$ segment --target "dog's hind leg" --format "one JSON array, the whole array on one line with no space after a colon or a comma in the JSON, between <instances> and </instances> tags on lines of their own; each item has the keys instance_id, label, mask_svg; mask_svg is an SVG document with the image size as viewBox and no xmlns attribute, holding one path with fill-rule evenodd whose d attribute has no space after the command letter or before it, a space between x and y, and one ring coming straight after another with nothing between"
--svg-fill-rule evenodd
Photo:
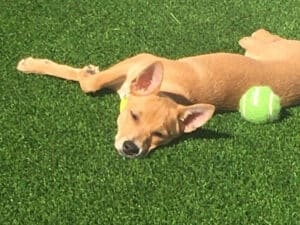
<instances>
[{"instance_id":1,"label":"dog's hind leg","mask_svg":"<svg viewBox=\"0 0 300 225\"><path fill-rule=\"evenodd\" d=\"M281 36L275 35L273 34L268 31L263 29L260 29L256 31L251 34L251 37L255 39L259 40L266 43L269 43L277 41L284 39L280 37Z\"/></svg>"},{"instance_id":2,"label":"dog's hind leg","mask_svg":"<svg viewBox=\"0 0 300 225\"><path fill-rule=\"evenodd\" d=\"M259 60L264 61L281 61L292 62L298 65L300 57L300 41L296 40L289 40L281 37L277 35L272 34L267 31L261 29L253 33L251 36L242 38L239 42L240 46L245 49L245 56Z\"/></svg>"},{"instance_id":3,"label":"dog's hind leg","mask_svg":"<svg viewBox=\"0 0 300 225\"><path fill-rule=\"evenodd\" d=\"M246 50L245 52L245 56L256 59L261 60L265 59L264 58L265 50L269 47L270 43L280 40L280 36L274 35L267 31L263 29L260 29L256 31L250 36L249 36L242 38L239 42L240 46L244 48Z\"/></svg>"}]
</instances>

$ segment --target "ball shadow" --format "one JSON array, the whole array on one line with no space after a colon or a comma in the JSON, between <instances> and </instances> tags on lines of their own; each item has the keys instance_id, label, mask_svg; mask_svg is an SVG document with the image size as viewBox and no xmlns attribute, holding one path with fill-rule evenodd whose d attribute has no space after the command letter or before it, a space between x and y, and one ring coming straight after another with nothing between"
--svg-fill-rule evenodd
<instances>
[{"instance_id":1,"label":"ball shadow","mask_svg":"<svg viewBox=\"0 0 300 225\"><path fill-rule=\"evenodd\" d=\"M282 108L280 114L280 118L275 122L281 122L285 120L291 116L293 115L288 111L288 108Z\"/></svg>"}]
</instances>

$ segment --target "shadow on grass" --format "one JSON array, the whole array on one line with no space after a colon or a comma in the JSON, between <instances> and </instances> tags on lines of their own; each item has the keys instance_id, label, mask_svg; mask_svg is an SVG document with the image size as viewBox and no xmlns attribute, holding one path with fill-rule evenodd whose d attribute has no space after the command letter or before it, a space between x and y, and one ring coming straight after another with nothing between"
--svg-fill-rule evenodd
<instances>
[{"instance_id":1,"label":"shadow on grass","mask_svg":"<svg viewBox=\"0 0 300 225\"><path fill-rule=\"evenodd\" d=\"M167 146L172 146L178 144L178 143L186 140L201 139L228 139L232 137L232 135L227 133L219 132L213 130L207 129L201 128L203 129L199 129L194 132L187 134L185 134L166 145Z\"/></svg>"},{"instance_id":2,"label":"shadow on grass","mask_svg":"<svg viewBox=\"0 0 300 225\"><path fill-rule=\"evenodd\" d=\"M281 122L285 120L291 116L293 115L288 111L288 108L282 108L280 114L280 118L276 121L274 122Z\"/></svg>"},{"instance_id":3,"label":"shadow on grass","mask_svg":"<svg viewBox=\"0 0 300 225\"><path fill-rule=\"evenodd\" d=\"M106 89L102 89L95 92L89 93L87 93L88 96L95 97L102 97L108 94L109 95L116 95L118 94L114 91L110 89L104 88Z\"/></svg>"},{"instance_id":4,"label":"shadow on grass","mask_svg":"<svg viewBox=\"0 0 300 225\"><path fill-rule=\"evenodd\" d=\"M203 139L216 139L214 140L221 139L229 139L233 137L231 134L226 133L222 132L218 132L210 129L206 129L202 128L203 129L199 129L194 132L187 134L185 134L176 139L165 145L163 146L170 147L174 147L179 143L186 140ZM152 151L145 157L151 157L153 153L160 149L159 147L153 151Z\"/></svg>"}]
</instances>

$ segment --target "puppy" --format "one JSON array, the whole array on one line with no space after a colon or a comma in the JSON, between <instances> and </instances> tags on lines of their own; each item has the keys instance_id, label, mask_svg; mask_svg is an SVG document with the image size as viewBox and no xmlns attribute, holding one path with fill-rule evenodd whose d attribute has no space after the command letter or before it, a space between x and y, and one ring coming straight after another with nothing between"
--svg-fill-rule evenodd
<instances>
[{"instance_id":1,"label":"puppy","mask_svg":"<svg viewBox=\"0 0 300 225\"><path fill-rule=\"evenodd\" d=\"M158 146L165 144L184 133L189 133L202 126L212 117L215 111L228 111L237 110L240 97L250 87L256 85L266 85L271 87L275 93L281 97L281 105L286 106L300 104L300 41L288 40L261 29L251 35L240 40L239 44L246 50L245 55L222 53L216 53L189 57L173 60L145 53L126 59L107 69L99 72L97 67L91 65L80 69L56 63L46 59L27 58L20 61L17 68L20 72L44 74L79 82L83 92L94 92L104 88L109 88L117 92L123 101L124 106L117 120L118 130L115 140L115 147L121 155L131 158L139 157L145 155Z\"/></svg>"}]
</instances>

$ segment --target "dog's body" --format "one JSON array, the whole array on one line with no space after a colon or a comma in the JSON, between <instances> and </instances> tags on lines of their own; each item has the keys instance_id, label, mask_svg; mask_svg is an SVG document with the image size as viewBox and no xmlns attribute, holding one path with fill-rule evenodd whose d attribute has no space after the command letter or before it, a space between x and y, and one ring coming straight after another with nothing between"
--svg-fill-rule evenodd
<instances>
[{"instance_id":1,"label":"dog's body","mask_svg":"<svg viewBox=\"0 0 300 225\"><path fill-rule=\"evenodd\" d=\"M121 97L128 96L128 103L124 111L120 113L118 120L118 132L115 145L120 154L134 158L144 154L150 150L173 139L184 132L190 132L201 126L210 119L216 107L217 111L236 110L241 96L249 87L256 85L269 85L281 98L281 102L283 106L295 105L300 103L300 41L287 40L263 30L258 30L250 36L240 40L240 45L246 49L245 56L236 54L217 53L172 60L148 54L140 54L119 63L106 70L99 72L95 66L88 66L81 69L77 69L64 65L57 64L49 60L28 58L20 61L18 65L19 70L25 72L45 74L79 82L84 92L93 92L103 88L109 88L115 90Z\"/></svg>"}]
</instances>

